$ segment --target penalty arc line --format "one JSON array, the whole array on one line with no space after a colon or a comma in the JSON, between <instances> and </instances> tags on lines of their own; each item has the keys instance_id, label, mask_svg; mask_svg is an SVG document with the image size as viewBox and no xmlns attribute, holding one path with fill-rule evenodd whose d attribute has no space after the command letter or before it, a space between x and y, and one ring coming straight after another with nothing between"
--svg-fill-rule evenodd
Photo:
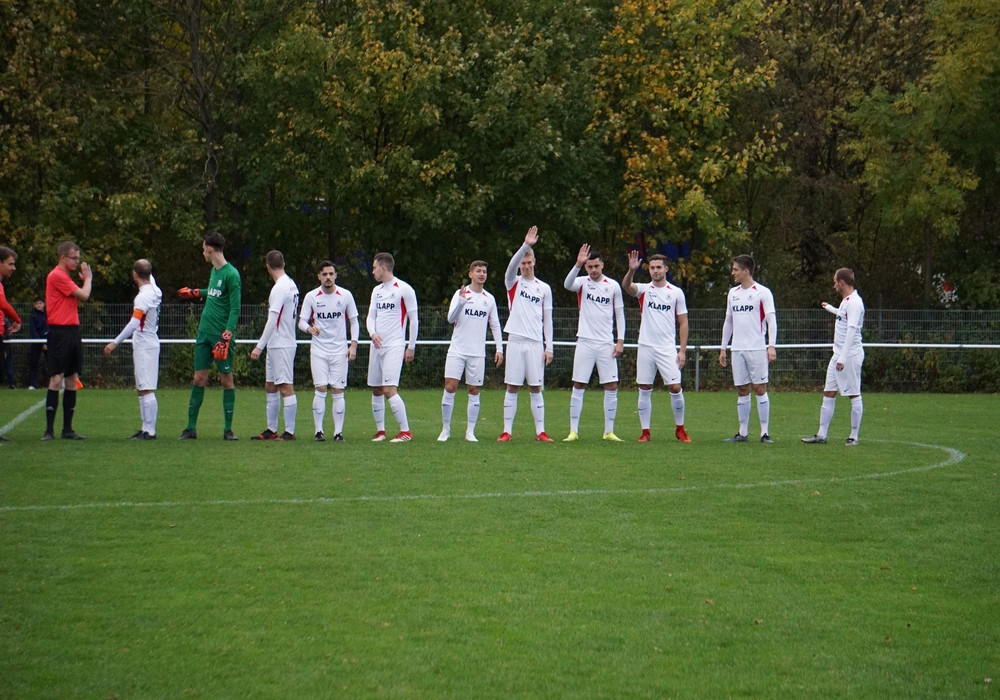
<instances>
[{"instance_id":1,"label":"penalty arc line","mask_svg":"<svg viewBox=\"0 0 1000 700\"><path fill-rule=\"evenodd\" d=\"M428 494L294 498L226 499L194 501L115 502L51 505L0 506L0 512L61 511L97 509L208 507L215 506L251 506L383 503L391 502L534 498L546 498L588 496L655 495L700 491L770 487L774 488L812 484L832 484L892 477L905 474L929 471L957 464L966 458L966 454L953 448L922 443L887 440L870 440L874 442L903 445L944 451L949 457L936 463L891 471L840 477L791 479L730 484L699 485L637 489L594 489L453 494Z\"/></svg>"}]
</instances>

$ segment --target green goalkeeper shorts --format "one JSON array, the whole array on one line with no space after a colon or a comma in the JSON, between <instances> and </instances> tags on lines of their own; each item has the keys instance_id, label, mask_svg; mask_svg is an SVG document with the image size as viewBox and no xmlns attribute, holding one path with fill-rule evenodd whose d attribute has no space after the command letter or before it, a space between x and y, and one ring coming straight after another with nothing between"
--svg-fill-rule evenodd
<instances>
[{"instance_id":1,"label":"green goalkeeper shorts","mask_svg":"<svg viewBox=\"0 0 1000 700\"><path fill-rule=\"evenodd\" d=\"M195 341L194 354L194 371L209 370L214 364L220 374L231 374L233 371L233 365L232 361L235 344L231 342L229 350L229 357L224 361L215 361L213 355L213 350L215 345L221 338L217 336L214 340L207 337L200 337Z\"/></svg>"}]
</instances>

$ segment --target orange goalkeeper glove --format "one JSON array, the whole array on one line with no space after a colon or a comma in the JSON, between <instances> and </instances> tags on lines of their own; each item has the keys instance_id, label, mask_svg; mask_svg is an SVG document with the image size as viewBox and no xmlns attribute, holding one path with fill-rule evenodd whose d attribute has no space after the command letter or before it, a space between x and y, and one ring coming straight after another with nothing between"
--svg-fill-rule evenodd
<instances>
[{"instance_id":1,"label":"orange goalkeeper glove","mask_svg":"<svg viewBox=\"0 0 1000 700\"><path fill-rule=\"evenodd\" d=\"M226 330L222 333L221 340L217 342L213 348L213 358L218 361L224 361L228 359L229 348L232 337L232 331Z\"/></svg>"},{"instance_id":2,"label":"orange goalkeeper glove","mask_svg":"<svg viewBox=\"0 0 1000 700\"><path fill-rule=\"evenodd\" d=\"M182 299L196 299L201 297L200 289L196 288L183 287L178 290L178 296Z\"/></svg>"}]
</instances>

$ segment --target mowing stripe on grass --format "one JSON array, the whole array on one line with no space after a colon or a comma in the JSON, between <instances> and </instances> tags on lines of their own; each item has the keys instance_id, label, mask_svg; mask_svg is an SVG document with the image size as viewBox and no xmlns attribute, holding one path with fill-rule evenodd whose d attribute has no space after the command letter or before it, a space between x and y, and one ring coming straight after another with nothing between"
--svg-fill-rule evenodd
<instances>
[{"instance_id":1,"label":"mowing stripe on grass","mask_svg":"<svg viewBox=\"0 0 1000 700\"><path fill-rule=\"evenodd\" d=\"M892 471L840 477L794 479L700 486L685 486L639 489L595 489L454 494L429 494L260 499L217 499L198 501L114 502L53 505L0 506L0 512L59 511L92 509L167 508L209 506L299 505L418 501L423 500L469 500L503 498L539 498L593 496L656 495L695 491L793 486L824 483L829 484L890 477L932 470L957 464L966 458L965 453L949 447L912 442L885 440L870 440L876 442L939 450L945 452L949 457L936 463Z\"/></svg>"}]
</instances>

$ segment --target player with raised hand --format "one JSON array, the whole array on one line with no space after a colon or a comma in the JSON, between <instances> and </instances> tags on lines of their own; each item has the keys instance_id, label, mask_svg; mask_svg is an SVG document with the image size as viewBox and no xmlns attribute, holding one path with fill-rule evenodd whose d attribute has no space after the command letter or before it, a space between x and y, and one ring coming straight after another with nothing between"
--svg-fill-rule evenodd
<instances>
[{"instance_id":1,"label":"player with raised hand","mask_svg":"<svg viewBox=\"0 0 1000 700\"><path fill-rule=\"evenodd\" d=\"M443 429L437 441L447 441L450 436L450 426L458 384L464 373L468 392L467 422L465 440L476 443L475 430L480 408L480 391L485 379L485 353L487 329L491 329L496 347L494 359L495 366L499 367L503 361L502 334L495 297L483 288L487 278L487 262L477 259L469 265L469 286L464 285L454 293L449 309L448 321L453 324L453 333L446 359L444 392L442 399L442 417Z\"/></svg>"},{"instance_id":2,"label":"player with raised hand","mask_svg":"<svg viewBox=\"0 0 1000 700\"><path fill-rule=\"evenodd\" d=\"M372 409L377 431L371 441L378 442L386 440L385 425L385 405L386 399L401 429L392 442L406 442L413 439L409 426L404 402L398 394L398 386L403 362L413 362L419 323L416 294L410 285L394 276L394 257L388 252L379 252L373 259L372 275L379 284L373 289L365 326L372 340L372 350L369 358L368 383L372 390ZM409 329L408 343L406 339L407 325Z\"/></svg>"},{"instance_id":3,"label":"player with raised hand","mask_svg":"<svg viewBox=\"0 0 1000 700\"><path fill-rule=\"evenodd\" d=\"M861 370L865 355L861 332L864 324L865 308L860 294L855 290L855 274L850 268L839 268L834 275L834 288L843 298L838 308L823 301L821 307L836 316L832 358L828 365L820 414L819 430L812 437L802 438L802 442L810 444L822 444L827 442L828 430L834 416L837 393L849 397L851 404L851 430L845 446L854 446L858 444L860 426L863 415L863 405L861 393Z\"/></svg>"},{"instance_id":4,"label":"player with raised hand","mask_svg":"<svg viewBox=\"0 0 1000 700\"><path fill-rule=\"evenodd\" d=\"M621 286L603 274L604 263L600 255L585 243L579 251L575 264L564 281L564 288L577 294L579 313L578 329L573 368L573 388L570 403L570 432L564 442L577 441L585 390L596 366L604 392L604 411L605 417L603 439L612 442L622 442L614 433L618 401L618 359L624 350L625 321ZM581 269L586 269L586 276L579 276Z\"/></svg>"},{"instance_id":5,"label":"player with raised hand","mask_svg":"<svg viewBox=\"0 0 1000 700\"><path fill-rule=\"evenodd\" d=\"M288 441L295 439L297 400L294 391L294 361L297 345L295 333L299 296L298 288L292 278L285 273L285 261L281 251L273 250L266 253L265 266L274 283L269 295L267 320L261 336L250 356L253 361L258 360L265 349L267 349L265 386L266 396L266 430L250 439ZM282 398L285 430L279 437L277 430Z\"/></svg>"},{"instance_id":6,"label":"player with raised hand","mask_svg":"<svg viewBox=\"0 0 1000 700\"><path fill-rule=\"evenodd\" d=\"M321 286L305 294L299 315L299 328L311 337L310 363L315 392L312 404L316 441L324 441L323 423L325 418L327 387L331 389L334 427L333 441L344 442L343 430L346 408L344 390L347 386L348 366L356 357L360 327L355 299L350 291L336 284L337 272L333 262L326 260L319 264L318 276ZM350 331L350 343L347 336L348 327Z\"/></svg>"},{"instance_id":7,"label":"player with raised hand","mask_svg":"<svg viewBox=\"0 0 1000 700\"><path fill-rule=\"evenodd\" d=\"M769 434L769 401L768 392L769 364L776 359L776 346L777 324L773 295L768 288L754 280L755 262L750 255L738 255L733 259L731 273L736 285L729 291L719 357L721 367L727 367L726 349L732 339L732 371L738 395L737 405L739 426L738 432L724 442L747 442L751 405L750 393L752 388L757 397L757 406L761 429L761 442L767 444L774 443Z\"/></svg>"},{"instance_id":8,"label":"player with raised hand","mask_svg":"<svg viewBox=\"0 0 1000 700\"><path fill-rule=\"evenodd\" d=\"M158 335L158 320L162 298L162 293L153 276L151 262L142 258L134 263L132 277L139 290L133 302L133 315L119 335L104 347L104 354L109 355L128 338L132 337L134 373L142 428L129 438L136 440L156 440L156 427L158 412L158 404L155 393L157 388L160 347Z\"/></svg>"},{"instance_id":9,"label":"player with raised hand","mask_svg":"<svg viewBox=\"0 0 1000 700\"><path fill-rule=\"evenodd\" d=\"M647 262L651 283L633 283L634 275L641 265L639 251L633 250L629 252L628 270L621 284L623 292L638 299L641 316L636 367L636 381L639 387L638 412L641 430L639 442L650 442L651 436L652 389L658 371L670 394L675 426L675 436L682 442L691 442L684 427L685 413L685 402L681 384L681 371L684 367L689 332L687 307L684 292L666 281L667 258L659 254L650 255ZM675 352L675 336L679 336L680 348Z\"/></svg>"},{"instance_id":10,"label":"player with raised hand","mask_svg":"<svg viewBox=\"0 0 1000 700\"><path fill-rule=\"evenodd\" d=\"M518 403L518 392L523 383L528 385L537 441L553 442L544 429L545 410L543 392L545 367L553 361L553 347L552 294L550 286L534 276L536 260L533 249L539 238L537 226L532 226L526 233L523 244L513 255L505 273L505 283L510 313L504 329L508 336L505 376L506 390L504 399L503 430L497 442L507 442L512 439L513 425Z\"/></svg>"},{"instance_id":11,"label":"player with raised hand","mask_svg":"<svg viewBox=\"0 0 1000 700\"><path fill-rule=\"evenodd\" d=\"M194 348L194 372L188 410L188 424L178 439L183 440L197 439L196 427L211 367L214 361L223 389L224 427L223 438L230 441L238 440L231 430L235 403L235 391L230 346L239 317L241 301L241 277L236 268L226 260L224 253L225 239L221 233L214 231L205 236L202 247L203 258L212 266L208 288L182 288L177 292L181 299L204 299L205 303L200 320Z\"/></svg>"}]
</instances>

